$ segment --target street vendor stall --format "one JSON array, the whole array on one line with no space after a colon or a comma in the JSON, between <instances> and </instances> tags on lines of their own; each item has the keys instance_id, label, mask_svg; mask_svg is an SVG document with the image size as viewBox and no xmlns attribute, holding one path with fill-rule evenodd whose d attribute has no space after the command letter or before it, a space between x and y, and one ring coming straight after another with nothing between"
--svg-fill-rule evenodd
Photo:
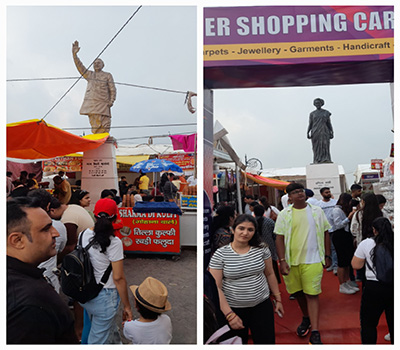
<instances>
[{"instance_id":1,"label":"street vendor stall","mask_svg":"<svg viewBox=\"0 0 400 350\"><path fill-rule=\"evenodd\" d=\"M124 252L139 253L171 254L176 255L180 254L180 216L182 212L178 206L172 202L137 202L133 208L127 207L119 208L119 213L124 226L116 234L123 242Z\"/></svg>"}]
</instances>

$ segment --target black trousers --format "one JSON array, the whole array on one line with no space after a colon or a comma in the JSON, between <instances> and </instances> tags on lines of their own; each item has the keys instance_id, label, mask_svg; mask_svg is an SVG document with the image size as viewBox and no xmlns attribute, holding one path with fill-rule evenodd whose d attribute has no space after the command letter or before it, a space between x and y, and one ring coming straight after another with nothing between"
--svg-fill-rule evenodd
<instances>
[{"instance_id":1,"label":"black trousers","mask_svg":"<svg viewBox=\"0 0 400 350\"><path fill-rule=\"evenodd\" d=\"M361 338L362 344L376 344L377 340L377 327L382 313L385 312L387 324L389 329L392 345L394 342L394 285L385 285L377 281L371 281L367 280L363 289L361 303L360 315L361 329Z\"/></svg>"},{"instance_id":2,"label":"black trousers","mask_svg":"<svg viewBox=\"0 0 400 350\"><path fill-rule=\"evenodd\" d=\"M244 329L236 331L236 334L242 338L243 345L248 343L248 338L249 328L251 333L254 344L275 344L274 314L273 306L270 297L261 303L253 307L245 308L231 308L242 320L245 327Z\"/></svg>"}]
</instances>

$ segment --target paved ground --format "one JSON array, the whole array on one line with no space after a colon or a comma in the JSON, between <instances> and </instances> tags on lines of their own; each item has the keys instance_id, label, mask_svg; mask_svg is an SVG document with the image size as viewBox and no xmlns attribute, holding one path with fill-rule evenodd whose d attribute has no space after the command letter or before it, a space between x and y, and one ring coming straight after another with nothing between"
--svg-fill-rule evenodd
<instances>
[{"instance_id":1,"label":"paved ground","mask_svg":"<svg viewBox=\"0 0 400 350\"><path fill-rule=\"evenodd\" d=\"M124 269L128 285L136 284L140 284L146 277L151 276L160 280L165 284L168 290L172 309L167 313L171 319L173 328L173 333L172 344L196 344L196 327L197 323L196 310L196 251L192 248L183 248L180 256L156 255L147 255L127 254L124 263ZM134 299L133 294L129 291L132 308L135 318L138 314L134 306ZM122 311L118 313L117 324L121 324ZM128 343L127 339L122 339L123 343Z\"/></svg>"}]
</instances>

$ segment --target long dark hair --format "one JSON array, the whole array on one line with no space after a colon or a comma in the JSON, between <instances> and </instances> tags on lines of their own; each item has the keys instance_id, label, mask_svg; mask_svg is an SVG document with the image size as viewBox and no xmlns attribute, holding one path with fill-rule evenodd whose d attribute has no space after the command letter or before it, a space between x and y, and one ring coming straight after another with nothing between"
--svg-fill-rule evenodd
<instances>
[{"instance_id":1,"label":"long dark hair","mask_svg":"<svg viewBox=\"0 0 400 350\"><path fill-rule=\"evenodd\" d=\"M339 198L337 204L338 205L340 205L343 212L348 216L352 210L351 202L352 198L352 196L348 193L342 193Z\"/></svg>"},{"instance_id":2,"label":"long dark hair","mask_svg":"<svg viewBox=\"0 0 400 350\"><path fill-rule=\"evenodd\" d=\"M253 224L255 229L255 232L253 236L249 242L249 245L255 247L261 247L263 246L260 235L258 231L258 225L256 220L252 215L246 214L242 214L238 216L237 216L232 227L234 231L235 230L237 226L244 222L249 222Z\"/></svg>"},{"instance_id":3,"label":"long dark hair","mask_svg":"<svg viewBox=\"0 0 400 350\"><path fill-rule=\"evenodd\" d=\"M372 222L372 226L378 233L374 238L376 245L371 253L371 259L375 267L376 265L376 258L375 254L376 250L379 245L384 246L393 258L394 252L394 233L390 222L387 218L383 217L378 217Z\"/></svg>"},{"instance_id":4,"label":"long dark hair","mask_svg":"<svg viewBox=\"0 0 400 350\"><path fill-rule=\"evenodd\" d=\"M160 188L162 189L164 187L165 183L169 181L168 173L164 173L161 177L160 182Z\"/></svg>"},{"instance_id":5,"label":"long dark hair","mask_svg":"<svg viewBox=\"0 0 400 350\"><path fill-rule=\"evenodd\" d=\"M229 226L230 218L234 218L235 216L235 209L233 206L229 205L223 205L218 208L216 212L217 215L213 217L211 225L211 232L212 234L217 231L220 227L226 228Z\"/></svg>"},{"instance_id":6,"label":"long dark hair","mask_svg":"<svg viewBox=\"0 0 400 350\"><path fill-rule=\"evenodd\" d=\"M94 228L94 236L92 240L94 241L94 246L100 246L101 250L100 251L101 253L105 253L107 248L111 243L111 237L115 236L114 232L113 223L117 217L115 215L111 217L106 213L100 212L96 217L96 222Z\"/></svg>"},{"instance_id":7,"label":"long dark hair","mask_svg":"<svg viewBox=\"0 0 400 350\"><path fill-rule=\"evenodd\" d=\"M362 223L362 239L369 238L374 236L372 229L372 222L377 218L383 216L382 212L379 207L377 199L374 193L366 193L361 197L365 204L361 210L363 215L361 225Z\"/></svg>"},{"instance_id":8,"label":"long dark hair","mask_svg":"<svg viewBox=\"0 0 400 350\"><path fill-rule=\"evenodd\" d=\"M254 208L254 213L257 223L258 228L258 232L260 235L261 238L262 234L262 228L264 219L265 207L262 205L256 205Z\"/></svg>"},{"instance_id":9,"label":"long dark hair","mask_svg":"<svg viewBox=\"0 0 400 350\"><path fill-rule=\"evenodd\" d=\"M259 198L259 202L260 201L262 205L265 209L266 211L269 207L270 209L270 205L266 196L262 196Z\"/></svg>"}]
</instances>

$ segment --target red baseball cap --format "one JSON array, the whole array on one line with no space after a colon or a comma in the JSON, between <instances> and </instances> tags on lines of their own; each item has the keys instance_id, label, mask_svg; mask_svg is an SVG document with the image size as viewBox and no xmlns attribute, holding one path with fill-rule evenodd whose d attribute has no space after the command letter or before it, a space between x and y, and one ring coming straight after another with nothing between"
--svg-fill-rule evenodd
<instances>
[{"instance_id":1,"label":"red baseball cap","mask_svg":"<svg viewBox=\"0 0 400 350\"><path fill-rule=\"evenodd\" d=\"M118 210L116 202L112 199L108 198L104 198L98 200L95 205L94 211L94 215L98 217L99 213L103 212L111 216L117 215Z\"/></svg>"}]
</instances>

